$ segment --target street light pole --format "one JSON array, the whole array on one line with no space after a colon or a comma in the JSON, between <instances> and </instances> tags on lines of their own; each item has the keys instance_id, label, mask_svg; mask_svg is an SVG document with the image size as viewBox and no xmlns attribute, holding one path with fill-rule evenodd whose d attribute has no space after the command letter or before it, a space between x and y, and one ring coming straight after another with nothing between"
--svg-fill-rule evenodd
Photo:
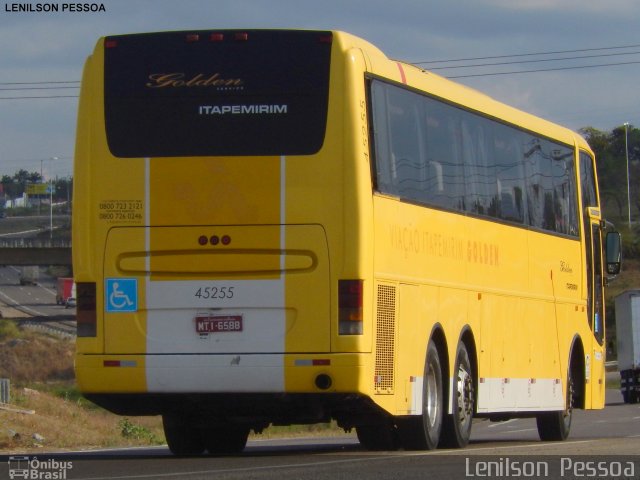
<instances>
[{"instance_id":1,"label":"street light pole","mask_svg":"<svg viewBox=\"0 0 640 480\"><path fill-rule=\"evenodd\" d=\"M49 173L49 181L50 203L50 240L53 236L53 182L52 184L53 176L53 160L58 160L58 157L51 157L50 160L51 170Z\"/></svg>"},{"instance_id":2,"label":"street light pole","mask_svg":"<svg viewBox=\"0 0 640 480\"><path fill-rule=\"evenodd\" d=\"M624 122L625 130L625 142L626 164L627 186L628 208L628 222L629 228L631 231L631 216L630 193L630 185L629 164L628 141L628 132L629 122Z\"/></svg>"}]
</instances>

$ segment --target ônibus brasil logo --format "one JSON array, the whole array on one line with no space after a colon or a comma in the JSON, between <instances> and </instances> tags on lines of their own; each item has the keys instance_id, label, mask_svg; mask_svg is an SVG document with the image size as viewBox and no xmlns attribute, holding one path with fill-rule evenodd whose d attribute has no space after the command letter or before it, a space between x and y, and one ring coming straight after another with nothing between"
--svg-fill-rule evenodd
<instances>
[{"instance_id":1,"label":"\u00f4nibus brasil logo","mask_svg":"<svg viewBox=\"0 0 640 480\"><path fill-rule=\"evenodd\" d=\"M45 480L63 480L67 479L67 471L73 468L72 461L63 461L52 459L40 460L36 457L31 458L27 456L10 456L8 460L9 468L9 476L11 480L20 478L24 479Z\"/></svg>"}]
</instances>

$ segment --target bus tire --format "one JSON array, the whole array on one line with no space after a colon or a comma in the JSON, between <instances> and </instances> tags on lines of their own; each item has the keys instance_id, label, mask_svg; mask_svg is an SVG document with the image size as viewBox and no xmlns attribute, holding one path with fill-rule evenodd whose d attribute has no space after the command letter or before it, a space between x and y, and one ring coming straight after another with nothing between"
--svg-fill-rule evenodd
<instances>
[{"instance_id":1,"label":"bus tire","mask_svg":"<svg viewBox=\"0 0 640 480\"><path fill-rule=\"evenodd\" d=\"M359 441L364 448L370 451L390 451L397 450L398 446L398 442L397 433L391 420L373 424L365 424L356 426L356 432Z\"/></svg>"},{"instance_id":2,"label":"bus tire","mask_svg":"<svg viewBox=\"0 0 640 480\"><path fill-rule=\"evenodd\" d=\"M442 428L443 416L443 390L442 371L439 353L434 341L430 340L427 349L424 372L422 399L422 415L406 417L398 423L400 439L403 447L407 450L431 450L437 448Z\"/></svg>"},{"instance_id":3,"label":"bus tire","mask_svg":"<svg viewBox=\"0 0 640 480\"><path fill-rule=\"evenodd\" d=\"M464 448L469 442L472 426L472 422L475 406L475 390L474 386L473 371L466 346L463 342L459 342L457 349L454 370L453 386L451 402L452 406L452 414L447 414L444 419L441 446L452 448Z\"/></svg>"},{"instance_id":4,"label":"bus tire","mask_svg":"<svg viewBox=\"0 0 640 480\"><path fill-rule=\"evenodd\" d=\"M203 440L207 450L210 455L220 455L240 453L244 450L247 442L250 429L246 427L238 426L224 426L226 427L207 428L202 431Z\"/></svg>"},{"instance_id":5,"label":"bus tire","mask_svg":"<svg viewBox=\"0 0 640 480\"><path fill-rule=\"evenodd\" d=\"M623 401L623 403L627 404L632 403L631 400L629 393L627 390L624 390L620 393L622 393Z\"/></svg>"},{"instance_id":6,"label":"bus tire","mask_svg":"<svg viewBox=\"0 0 640 480\"><path fill-rule=\"evenodd\" d=\"M569 436L572 419L574 392L574 382L571 365L568 372L567 387L566 409L562 411L547 412L536 415L536 422L540 440L545 441L563 441Z\"/></svg>"},{"instance_id":7,"label":"bus tire","mask_svg":"<svg viewBox=\"0 0 640 480\"><path fill-rule=\"evenodd\" d=\"M205 449L205 445L200 430L197 428L168 415L163 415L163 427L167 444L171 452L177 456L182 456L201 455Z\"/></svg>"}]
</instances>

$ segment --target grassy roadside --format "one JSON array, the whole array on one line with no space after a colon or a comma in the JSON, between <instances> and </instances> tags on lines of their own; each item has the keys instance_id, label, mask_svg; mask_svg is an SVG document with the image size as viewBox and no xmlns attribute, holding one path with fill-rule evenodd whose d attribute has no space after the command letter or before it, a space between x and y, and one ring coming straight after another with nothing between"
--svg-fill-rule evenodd
<instances>
[{"instance_id":1,"label":"grassy roadside","mask_svg":"<svg viewBox=\"0 0 640 480\"><path fill-rule=\"evenodd\" d=\"M630 289L640 289L640 259L629 258L631 259L623 259L622 270L619 276L611 281L607 290L608 295L613 299L618 295L623 292Z\"/></svg>"},{"instance_id":2,"label":"grassy roadside","mask_svg":"<svg viewBox=\"0 0 640 480\"><path fill-rule=\"evenodd\" d=\"M12 453L33 452L43 448L49 451L68 449L79 449L162 444L164 440L160 419L156 417L125 418L114 415L99 408L82 398L74 385L73 363L74 345L72 341L59 338L42 333L18 328L14 320L0 319L0 378L9 378L11 382L11 405L0 408L0 453Z\"/></svg>"},{"instance_id":3,"label":"grassy roadside","mask_svg":"<svg viewBox=\"0 0 640 480\"><path fill-rule=\"evenodd\" d=\"M158 418L121 418L92 406L82 399L76 399L71 396L64 398L60 396L61 389L47 392L46 387L42 390L22 388L12 395L13 411L0 411L0 453L23 453L34 452L44 448L49 451L163 444L164 438L160 422Z\"/></svg>"}]
</instances>

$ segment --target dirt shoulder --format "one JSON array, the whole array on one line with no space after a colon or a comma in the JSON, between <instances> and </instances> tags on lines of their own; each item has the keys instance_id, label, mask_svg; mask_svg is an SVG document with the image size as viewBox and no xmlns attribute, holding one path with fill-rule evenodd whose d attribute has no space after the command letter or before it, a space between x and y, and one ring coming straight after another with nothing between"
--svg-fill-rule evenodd
<instances>
[{"instance_id":1,"label":"dirt shoulder","mask_svg":"<svg viewBox=\"0 0 640 480\"><path fill-rule=\"evenodd\" d=\"M125 418L110 413L83 399L75 386L73 364L75 345L72 340L56 337L42 332L20 329L15 321L0 318L0 378L10 379L10 404L0 404L0 454L29 453L44 449L48 451L162 444L164 440L160 419L156 417Z\"/></svg>"}]
</instances>

